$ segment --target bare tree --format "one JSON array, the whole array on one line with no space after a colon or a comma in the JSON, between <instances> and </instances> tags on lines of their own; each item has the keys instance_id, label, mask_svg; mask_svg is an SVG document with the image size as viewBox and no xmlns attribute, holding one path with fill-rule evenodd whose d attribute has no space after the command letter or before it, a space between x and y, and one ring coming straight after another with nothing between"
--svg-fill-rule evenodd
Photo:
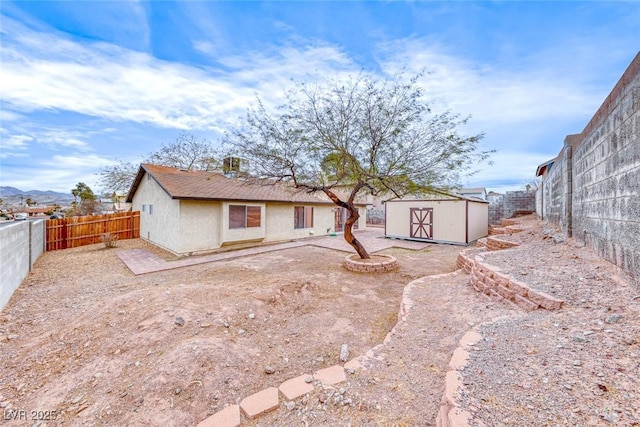
<instances>
[{"instance_id":1,"label":"bare tree","mask_svg":"<svg viewBox=\"0 0 640 427\"><path fill-rule=\"evenodd\" d=\"M219 167L219 163L215 161L216 155L215 151L208 140L197 140L194 135L187 133L181 133L173 143L164 145L156 152L148 156L147 161L155 164L189 170L211 170Z\"/></svg>"},{"instance_id":2,"label":"bare tree","mask_svg":"<svg viewBox=\"0 0 640 427\"><path fill-rule=\"evenodd\" d=\"M205 139L197 140L195 136L188 133L180 133L173 143L162 145L158 151L150 154L140 162L144 162L190 170L211 170L219 167L216 152L211 143ZM118 164L101 169L99 183L104 192L121 194L126 193L130 188L134 180L139 167L138 163L120 161Z\"/></svg>"},{"instance_id":3,"label":"bare tree","mask_svg":"<svg viewBox=\"0 0 640 427\"><path fill-rule=\"evenodd\" d=\"M377 80L362 75L345 81L333 80L311 85L300 84L287 93L287 102L271 114L259 99L257 105L247 112L246 120L225 137L225 141L233 152L249 161L251 175L257 179L288 182L297 188L311 192L322 192L338 206L350 212L345 225L344 238L362 258L369 258L367 251L351 232L359 216L355 201L359 193L367 191L373 194L391 193L398 197L409 194L456 186L461 177L469 174L471 167L486 159L491 152L479 150L479 143L484 135L460 136L457 129L469 120L449 112L433 114L424 98L424 91L417 83L420 76L405 81L401 75L385 80ZM346 184L350 190L348 195L342 197L336 189Z\"/></svg>"}]
</instances>

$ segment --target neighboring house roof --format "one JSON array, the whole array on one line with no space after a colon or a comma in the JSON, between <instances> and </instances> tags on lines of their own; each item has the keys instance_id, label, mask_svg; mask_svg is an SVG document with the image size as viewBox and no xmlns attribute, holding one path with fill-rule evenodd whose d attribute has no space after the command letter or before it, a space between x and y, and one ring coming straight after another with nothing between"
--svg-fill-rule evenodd
<instances>
[{"instance_id":1,"label":"neighboring house roof","mask_svg":"<svg viewBox=\"0 0 640 427\"><path fill-rule=\"evenodd\" d=\"M556 158L554 158L538 166L536 172L536 177L538 177L544 175L550 171L552 167L555 162Z\"/></svg>"},{"instance_id":2,"label":"neighboring house roof","mask_svg":"<svg viewBox=\"0 0 640 427\"><path fill-rule=\"evenodd\" d=\"M480 188L463 188L459 190L458 189L458 193L462 195L467 194L476 194L480 193L482 194L486 193L486 188L482 187L478 187Z\"/></svg>"},{"instance_id":3,"label":"neighboring house roof","mask_svg":"<svg viewBox=\"0 0 640 427\"><path fill-rule=\"evenodd\" d=\"M502 194L494 191L490 191L487 195L488 196L502 196Z\"/></svg>"},{"instance_id":4,"label":"neighboring house roof","mask_svg":"<svg viewBox=\"0 0 640 427\"><path fill-rule=\"evenodd\" d=\"M223 201L286 202L316 204L334 204L322 193L311 194L303 190L299 190L282 183L273 183L261 184L243 179L226 177L221 172L185 170L169 167L142 163L137 175L127 196L127 202L131 202L145 174L149 174L172 199Z\"/></svg>"}]
</instances>

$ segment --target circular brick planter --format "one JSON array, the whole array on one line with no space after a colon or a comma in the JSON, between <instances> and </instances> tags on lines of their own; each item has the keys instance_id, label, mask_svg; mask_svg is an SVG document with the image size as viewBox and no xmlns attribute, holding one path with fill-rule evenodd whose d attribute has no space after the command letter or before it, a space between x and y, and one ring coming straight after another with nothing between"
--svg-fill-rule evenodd
<instances>
[{"instance_id":1,"label":"circular brick planter","mask_svg":"<svg viewBox=\"0 0 640 427\"><path fill-rule=\"evenodd\" d=\"M397 259L395 257L388 255L371 255L371 259L362 260L357 254L350 254L345 259L345 268L351 271L369 273L388 272L393 270L398 267Z\"/></svg>"}]
</instances>

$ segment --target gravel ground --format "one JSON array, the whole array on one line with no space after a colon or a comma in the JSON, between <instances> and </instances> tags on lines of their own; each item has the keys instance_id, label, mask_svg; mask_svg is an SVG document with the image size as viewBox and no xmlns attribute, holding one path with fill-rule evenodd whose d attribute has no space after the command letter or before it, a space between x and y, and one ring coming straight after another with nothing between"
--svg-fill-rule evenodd
<instances>
[{"instance_id":1,"label":"gravel ground","mask_svg":"<svg viewBox=\"0 0 640 427\"><path fill-rule=\"evenodd\" d=\"M629 284L614 266L596 257L593 253L571 239L558 238L558 230L529 218L522 218L519 223L527 229L521 233L499 237L522 243L519 248L487 253L486 261L537 290L542 290L567 302L559 312L540 311L514 316L483 325L479 328L484 339L472 350L470 362L463 374L465 388L461 406L474 415L474 425L505 426L537 426L556 425L589 426L593 425L636 426L640 424L640 291Z\"/></svg>"},{"instance_id":2,"label":"gravel ground","mask_svg":"<svg viewBox=\"0 0 640 427\"><path fill-rule=\"evenodd\" d=\"M375 358L336 387L317 386L313 392L293 402L282 402L279 409L242 425L259 426L432 426L439 408L449 360L462 334L475 327L484 337L472 350L469 363L462 373L464 385L460 399L461 408L473 414L472 425L500 426L591 425L640 426L640 289L632 287L614 267L570 239L561 239L554 228L527 217L519 219L523 232L498 237L520 243L518 248L486 254L486 261L536 289L566 300L562 310L527 313L472 290L464 273L423 277L451 270L457 249L437 244L427 251L388 250L402 262L400 271L382 276L368 276L333 268L345 255L316 248L287 251L133 277L111 252L94 247L45 254L0 317L0 407L58 410L59 420L41 425L190 425L264 387L278 385L283 380L337 363L341 343L349 342L352 359L372 348ZM385 343L378 345L395 320L403 287L413 306L403 321L394 327ZM120 244L130 248L147 245L134 241ZM275 374L264 373L266 364L274 365ZM9 421L8 425L34 425Z\"/></svg>"}]
</instances>

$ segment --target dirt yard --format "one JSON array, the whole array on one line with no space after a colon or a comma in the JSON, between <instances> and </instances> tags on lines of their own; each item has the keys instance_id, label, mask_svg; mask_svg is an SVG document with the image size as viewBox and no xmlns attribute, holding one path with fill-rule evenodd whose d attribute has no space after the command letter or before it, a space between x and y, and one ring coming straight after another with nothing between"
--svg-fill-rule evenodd
<instances>
[{"instance_id":1,"label":"dirt yard","mask_svg":"<svg viewBox=\"0 0 640 427\"><path fill-rule=\"evenodd\" d=\"M396 256L402 266L392 274L368 275L349 272L341 266L346 253L310 246L136 276L115 256L118 249L145 248L169 260L171 256L139 240L119 241L117 249L105 249L102 245L45 253L0 316L0 406L4 414L27 419L9 421L7 425L31 425L44 418L44 425L132 425L181 426L194 425L216 411L268 386L276 386L285 380L338 363L341 344L348 344L351 357L361 355L381 342L395 324L403 288L411 281L422 276L454 271L459 246L433 245L419 252L403 249L390 249L383 252Z\"/></svg>"}]
</instances>

